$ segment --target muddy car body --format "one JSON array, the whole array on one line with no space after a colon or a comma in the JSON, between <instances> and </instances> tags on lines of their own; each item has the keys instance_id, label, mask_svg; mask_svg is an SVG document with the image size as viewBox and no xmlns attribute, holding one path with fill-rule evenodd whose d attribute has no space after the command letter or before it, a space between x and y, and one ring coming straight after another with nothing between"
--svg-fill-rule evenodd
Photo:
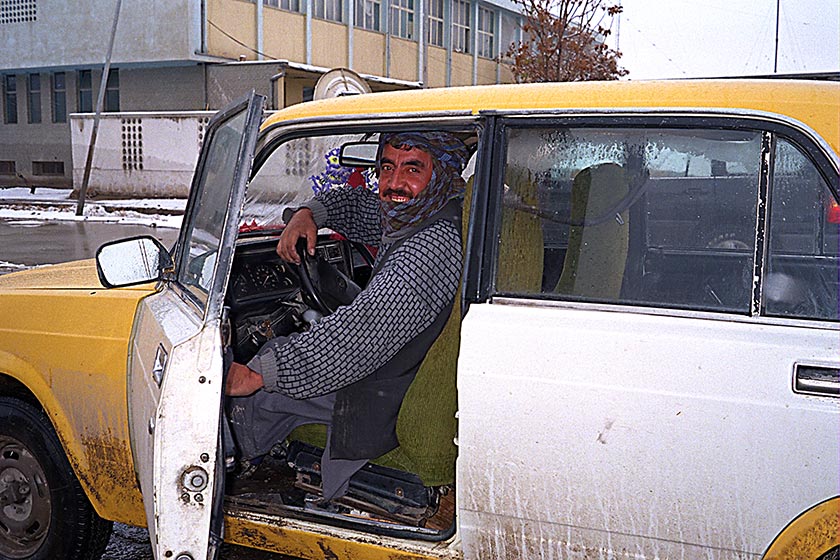
<instances>
[{"instance_id":1,"label":"muddy car body","mask_svg":"<svg viewBox=\"0 0 840 560\"><path fill-rule=\"evenodd\" d=\"M838 154L840 150L840 84L733 80L496 86L360 96L297 105L261 120L261 100L254 95L217 114L207 131L178 244L166 251L147 237L104 246L97 259L0 276L0 558L74 558L102 551L111 521L149 526L156 558L212 559L222 540L306 558L580 558L598 557L821 558L837 551L840 494L838 270ZM290 490L225 488L224 355L228 346L242 359L277 330L304 328L303 312L312 305L298 274L274 255L280 212L358 172L369 189L376 181L363 157L347 167L347 145L373 145L384 130L448 130L463 137L474 154L465 176L464 274L457 309L436 346L437 361L428 377L441 406L423 407L423 388L401 414L400 448L370 468L369 481L348 513L321 513L295 501L301 486L317 492L317 435L303 435L303 460L279 455L282 470L294 463ZM371 268L360 251L330 232L323 232L317 255L362 285ZM407 504L407 488L419 488L420 504Z\"/></svg>"}]
</instances>

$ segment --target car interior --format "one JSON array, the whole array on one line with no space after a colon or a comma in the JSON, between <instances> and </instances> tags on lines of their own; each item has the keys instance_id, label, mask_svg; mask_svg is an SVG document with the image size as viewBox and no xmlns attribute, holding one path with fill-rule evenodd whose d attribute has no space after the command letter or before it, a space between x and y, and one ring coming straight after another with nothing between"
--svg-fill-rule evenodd
<instances>
[{"instance_id":1,"label":"car interior","mask_svg":"<svg viewBox=\"0 0 840 560\"><path fill-rule=\"evenodd\" d=\"M447 323L429 352L404 398L397 422L398 447L369 463L352 477L348 493L326 510L314 504L321 493L320 460L326 440L326 426L314 424L299 427L284 441L278 442L250 476L241 479L235 470L226 479L226 507L310 520L377 533L426 540L442 540L455 530L456 389L456 372L461 314L460 294ZM375 259L375 248L349 241L334 231L320 230L315 256L310 258L300 246L301 266L282 261L275 251L281 230L277 225L278 208L295 206L286 193L272 192L264 175L271 172L274 157L287 162L291 153L307 152L313 163L299 174L307 183L297 201L324 187L324 178L328 176L329 188L362 175L368 189L376 186L372 169L378 144L376 134L357 134L324 140L289 143L274 152L255 174L236 248L227 294L229 342L235 362L246 363L268 339L306 330L340 306L348 304L369 280ZM473 153L478 146L475 130L458 133Z\"/></svg>"}]
</instances>

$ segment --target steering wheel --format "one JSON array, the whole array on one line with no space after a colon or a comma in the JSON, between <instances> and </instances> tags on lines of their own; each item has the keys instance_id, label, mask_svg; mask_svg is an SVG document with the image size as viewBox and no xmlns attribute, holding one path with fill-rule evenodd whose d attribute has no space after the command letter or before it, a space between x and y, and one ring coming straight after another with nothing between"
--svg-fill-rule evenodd
<instances>
[{"instance_id":1,"label":"steering wheel","mask_svg":"<svg viewBox=\"0 0 840 560\"><path fill-rule=\"evenodd\" d=\"M334 266L319 256L311 257L306 250L306 240L302 238L296 243L296 250L300 258L300 264L296 266L305 298L320 312L327 316L340 307L351 303L362 290L359 286Z\"/></svg>"}]
</instances>

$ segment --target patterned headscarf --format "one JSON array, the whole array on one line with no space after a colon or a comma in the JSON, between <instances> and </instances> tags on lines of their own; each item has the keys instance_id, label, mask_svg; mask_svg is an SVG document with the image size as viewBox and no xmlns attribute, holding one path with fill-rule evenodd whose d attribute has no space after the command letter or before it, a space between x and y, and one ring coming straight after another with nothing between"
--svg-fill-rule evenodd
<instances>
[{"instance_id":1,"label":"patterned headscarf","mask_svg":"<svg viewBox=\"0 0 840 560\"><path fill-rule=\"evenodd\" d=\"M398 204L380 199L383 213L383 231L385 240L398 238L441 210L449 201L464 196L465 183L461 175L470 153L464 143L450 132L402 132L381 135L377 158L377 162L381 161L382 152L386 144L396 148L407 146L425 151L431 155L433 163L432 175L428 185L418 196L406 202Z\"/></svg>"}]
</instances>

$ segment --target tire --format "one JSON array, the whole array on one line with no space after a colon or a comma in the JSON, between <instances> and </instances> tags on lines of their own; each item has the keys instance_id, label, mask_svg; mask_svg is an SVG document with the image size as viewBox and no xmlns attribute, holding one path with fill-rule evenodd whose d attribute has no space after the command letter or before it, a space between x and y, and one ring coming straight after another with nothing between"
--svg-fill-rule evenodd
<instances>
[{"instance_id":1,"label":"tire","mask_svg":"<svg viewBox=\"0 0 840 560\"><path fill-rule=\"evenodd\" d=\"M113 524L97 515L75 476L50 421L42 411L23 401L8 397L0 397L0 560L96 560L100 558L107 544Z\"/></svg>"}]
</instances>

